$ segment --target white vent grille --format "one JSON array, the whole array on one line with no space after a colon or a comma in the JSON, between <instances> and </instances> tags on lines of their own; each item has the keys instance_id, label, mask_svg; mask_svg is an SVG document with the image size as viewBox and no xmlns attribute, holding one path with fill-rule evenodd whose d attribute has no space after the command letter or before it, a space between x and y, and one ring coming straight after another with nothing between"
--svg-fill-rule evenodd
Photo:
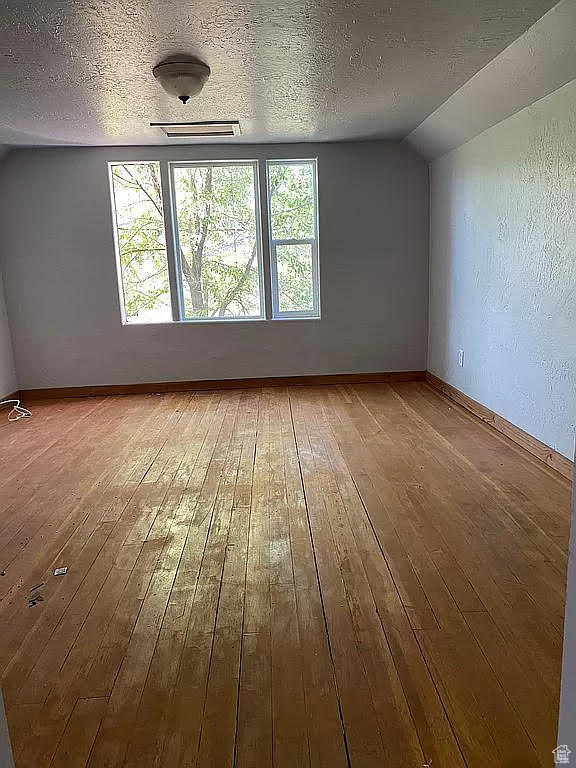
<instances>
[{"instance_id":1,"label":"white vent grille","mask_svg":"<svg viewBox=\"0 0 576 768\"><path fill-rule=\"evenodd\" d=\"M240 125L239 121L207 121L203 122L175 123L149 123L153 127L158 127L165 133L168 138L209 138L216 139L241 135Z\"/></svg>"}]
</instances>

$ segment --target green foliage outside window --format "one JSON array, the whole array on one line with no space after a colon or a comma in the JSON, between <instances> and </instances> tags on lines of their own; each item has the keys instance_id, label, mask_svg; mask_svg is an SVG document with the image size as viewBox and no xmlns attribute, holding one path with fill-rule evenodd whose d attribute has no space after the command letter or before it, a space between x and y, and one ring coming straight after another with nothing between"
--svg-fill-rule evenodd
<instances>
[{"instance_id":1,"label":"green foliage outside window","mask_svg":"<svg viewBox=\"0 0 576 768\"><path fill-rule=\"evenodd\" d=\"M248 163L174 166L174 190L178 240L178 263L180 267L185 318L261 317L260 274L257 221L260 214L256 197L255 165ZM128 322L166 322L172 319L165 237L160 168L156 161L130 164L114 164L112 168L117 237L122 276L125 315ZM312 164L274 164L269 165L269 189L272 232L272 239L303 239L315 237L314 170ZM310 244L277 245L280 310L285 311L309 310L312 306L312 252Z\"/></svg>"}]
</instances>

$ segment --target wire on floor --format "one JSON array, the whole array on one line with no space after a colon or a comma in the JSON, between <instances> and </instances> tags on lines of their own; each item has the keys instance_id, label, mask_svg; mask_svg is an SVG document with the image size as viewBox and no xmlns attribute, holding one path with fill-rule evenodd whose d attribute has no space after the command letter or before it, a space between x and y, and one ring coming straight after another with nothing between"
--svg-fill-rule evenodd
<instances>
[{"instance_id":1,"label":"wire on floor","mask_svg":"<svg viewBox=\"0 0 576 768\"><path fill-rule=\"evenodd\" d=\"M10 400L0 401L0 407L8 406L12 405L12 409L9 413L8 418L9 421L16 421L22 418L29 418L33 415L29 410L21 406L19 399L8 399Z\"/></svg>"}]
</instances>

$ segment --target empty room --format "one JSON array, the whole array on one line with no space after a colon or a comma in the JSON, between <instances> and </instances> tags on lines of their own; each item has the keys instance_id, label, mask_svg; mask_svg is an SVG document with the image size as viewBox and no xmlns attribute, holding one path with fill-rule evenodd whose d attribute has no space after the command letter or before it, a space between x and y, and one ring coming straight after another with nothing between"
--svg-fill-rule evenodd
<instances>
[{"instance_id":1,"label":"empty room","mask_svg":"<svg viewBox=\"0 0 576 768\"><path fill-rule=\"evenodd\" d=\"M2 0L0 9L0 768L540 768L576 763L576 576L573 486L576 405L576 0L393 0L290 0L280 5L260 0L171 0Z\"/></svg>"}]
</instances>

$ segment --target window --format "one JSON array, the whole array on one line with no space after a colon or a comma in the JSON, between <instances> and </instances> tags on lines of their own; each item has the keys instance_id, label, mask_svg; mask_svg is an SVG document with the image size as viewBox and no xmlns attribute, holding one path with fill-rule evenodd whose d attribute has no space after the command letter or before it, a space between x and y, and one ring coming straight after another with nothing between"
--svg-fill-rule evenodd
<instances>
[{"instance_id":1,"label":"window","mask_svg":"<svg viewBox=\"0 0 576 768\"><path fill-rule=\"evenodd\" d=\"M315 161L267 161L270 232L270 244L273 317L319 316L318 265L316 191L316 166Z\"/></svg>"},{"instance_id":2,"label":"window","mask_svg":"<svg viewBox=\"0 0 576 768\"><path fill-rule=\"evenodd\" d=\"M262 317L260 282L260 243L257 214L256 163L236 163L227 165L213 164L176 165L172 167L176 217L179 275L183 296L183 314L186 319L226 317Z\"/></svg>"},{"instance_id":3,"label":"window","mask_svg":"<svg viewBox=\"0 0 576 768\"><path fill-rule=\"evenodd\" d=\"M166 322L172 319L164 226L159 164L154 162L145 163L115 164L111 166L112 185L115 216L117 248L123 296L124 318L126 322Z\"/></svg>"},{"instance_id":4,"label":"window","mask_svg":"<svg viewBox=\"0 0 576 768\"><path fill-rule=\"evenodd\" d=\"M260 189L265 180L256 161L196 162L143 162L110 164L113 209L123 315L125 323L232 320L301 317L319 317L319 279L317 225L316 161L312 160L283 161L272 160L266 166L266 190ZM268 223L268 238L262 243L261 223ZM260 199L268 199L268 214L263 218Z\"/></svg>"}]
</instances>

